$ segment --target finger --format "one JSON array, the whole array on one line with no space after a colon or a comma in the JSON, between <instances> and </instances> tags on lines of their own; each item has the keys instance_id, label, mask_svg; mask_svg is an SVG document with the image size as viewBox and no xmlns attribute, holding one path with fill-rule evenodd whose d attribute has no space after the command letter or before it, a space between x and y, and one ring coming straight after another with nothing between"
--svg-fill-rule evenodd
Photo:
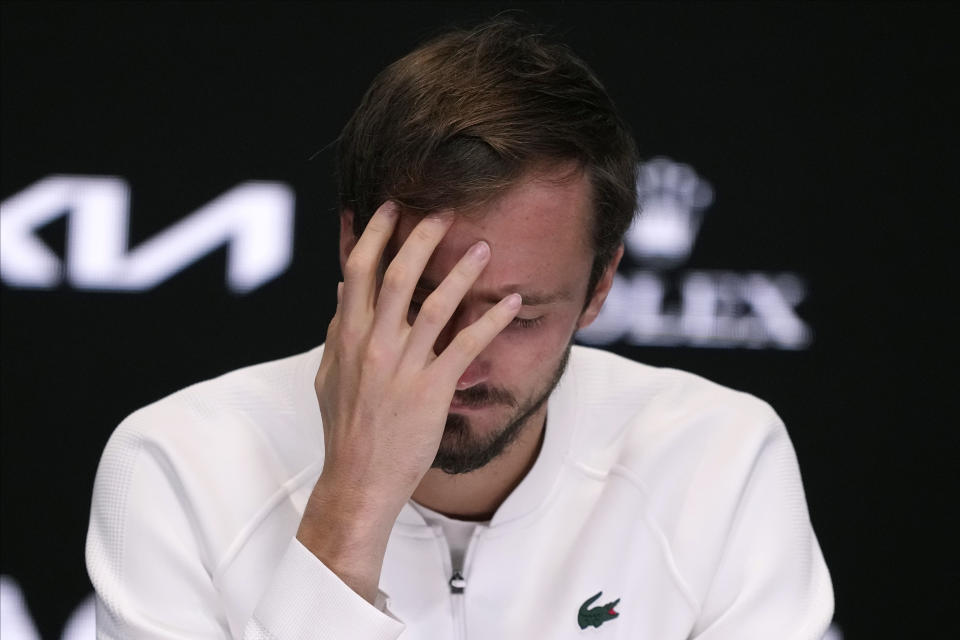
<instances>
[{"instance_id":1,"label":"finger","mask_svg":"<svg viewBox=\"0 0 960 640\"><path fill-rule=\"evenodd\" d=\"M423 302L408 338L405 359L414 366L420 368L432 359L434 345L438 337L469 290L489 261L490 253L489 244L481 241L473 245L432 293Z\"/></svg>"},{"instance_id":2,"label":"finger","mask_svg":"<svg viewBox=\"0 0 960 640\"><path fill-rule=\"evenodd\" d=\"M376 304L376 330L383 329L393 333L406 322L413 292L432 254L453 223L453 214L431 214L419 221L398 251L385 271Z\"/></svg>"},{"instance_id":3,"label":"finger","mask_svg":"<svg viewBox=\"0 0 960 640\"><path fill-rule=\"evenodd\" d=\"M521 306L522 300L520 294L514 293L507 296L489 310L475 322L459 332L447 347L429 367L436 370L441 378L455 383L473 361L487 346L515 317Z\"/></svg>"},{"instance_id":4,"label":"finger","mask_svg":"<svg viewBox=\"0 0 960 640\"><path fill-rule=\"evenodd\" d=\"M399 214L399 207L393 201L387 201L376 210L344 264L344 286L341 294L345 321L352 324L370 321L366 320L372 310L375 302L377 272L382 254L395 228Z\"/></svg>"}]
</instances>

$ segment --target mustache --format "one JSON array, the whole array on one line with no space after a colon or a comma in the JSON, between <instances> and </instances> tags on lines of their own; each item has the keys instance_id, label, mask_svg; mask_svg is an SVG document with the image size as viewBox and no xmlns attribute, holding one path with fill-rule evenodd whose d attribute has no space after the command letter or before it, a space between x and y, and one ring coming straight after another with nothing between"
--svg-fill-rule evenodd
<instances>
[{"instance_id":1,"label":"mustache","mask_svg":"<svg viewBox=\"0 0 960 640\"><path fill-rule=\"evenodd\" d=\"M464 390L455 391L454 400L458 403L466 407L473 408L478 408L490 405L503 405L515 408L519 405L512 393L502 389L485 385L478 385Z\"/></svg>"}]
</instances>

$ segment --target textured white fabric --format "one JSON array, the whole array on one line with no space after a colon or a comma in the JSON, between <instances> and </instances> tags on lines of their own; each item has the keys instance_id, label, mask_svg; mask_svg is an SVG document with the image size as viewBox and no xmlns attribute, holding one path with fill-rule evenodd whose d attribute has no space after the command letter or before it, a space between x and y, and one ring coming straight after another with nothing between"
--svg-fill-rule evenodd
<instances>
[{"instance_id":1,"label":"textured white fabric","mask_svg":"<svg viewBox=\"0 0 960 640\"><path fill-rule=\"evenodd\" d=\"M301 638L307 632L309 638L337 639L355 637L393 640L403 629L403 624L389 617L371 615L369 611L370 604L349 588L329 588L330 584L339 582L339 578L328 569L300 543L294 538L272 579L279 588L268 588L257 605L252 624L248 624L244 634L244 639L275 638ZM385 595L379 592L377 605Z\"/></svg>"},{"instance_id":2,"label":"textured white fabric","mask_svg":"<svg viewBox=\"0 0 960 640\"><path fill-rule=\"evenodd\" d=\"M445 537L450 549L452 568L453 572L462 572L464 559L469 543L473 536L477 526L487 527L490 521L468 521L451 518L411 500L410 504L424 519L427 524L435 528L439 527Z\"/></svg>"},{"instance_id":3,"label":"textured white fabric","mask_svg":"<svg viewBox=\"0 0 960 640\"><path fill-rule=\"evenodd\" d=\"M323 463L322 427L312 383L323 347L308 353L236 371L185 389L132 414L116 430L105 449L95 484L87 546L87 568L98 594L97 623L99 638L429 639L452 638L643 638L654 640L820 640L830 620L834 603L830 578L808 516L797 460L782 422L766 403L684 372L649 367L600 351L574 347L566 374L549 401L545 438L535 465L485 526L476 527L464 551L464 592L450 593L451 554L442 526L432 525L408 502L396 520L386 551L377 602L367 603L294 539L301 515ZM580 608L599 592L586 609L615 609L617 616L581 630Z\"/></svg>"}]
</instances>

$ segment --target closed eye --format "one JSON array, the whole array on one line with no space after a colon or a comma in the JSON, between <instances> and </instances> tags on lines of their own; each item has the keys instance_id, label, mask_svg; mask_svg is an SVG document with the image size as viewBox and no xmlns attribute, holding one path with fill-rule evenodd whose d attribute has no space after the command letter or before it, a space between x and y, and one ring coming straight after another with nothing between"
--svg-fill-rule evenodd
<instances>
[{"instance_id":1,"label":"closed eye","mask_svg":"<svg viewBox=\"0 0 960 640\"><path fill-rule=\"evenodd\" d=\"M537 317L528 319L520 318L514 318L511 324L518 328L525 329L529 329L534 328L540 324L542 320L542 317Z\"/></svg>"},{"instance_id":2,"label":"closed eye","mask_svg":"<svg viewBox=\"0 0 960 640\"><path fill-rule=\"evenodd\" d=\"M531 329L536 327L541 324L543 317L539 316L534 318L523 318L515 317L511 322L511 326L521 329ZM423 303L414 299L410 303L409 309L411 317L410 322L416 316L421 308Z\"/></svg>"}]
</instances>

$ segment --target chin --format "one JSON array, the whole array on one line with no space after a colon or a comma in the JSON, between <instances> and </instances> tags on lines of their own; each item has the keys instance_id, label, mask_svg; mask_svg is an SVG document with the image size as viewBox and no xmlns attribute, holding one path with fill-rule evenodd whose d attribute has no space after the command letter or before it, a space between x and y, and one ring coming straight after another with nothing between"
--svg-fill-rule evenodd
<instances>
[{"instance_id":1,"label":"chin","mask_svg":"<svg viewBox=\"0 0 960 640\"><path fill-rule=\"evenodd\" d=\"M498 420L491 417L483 421L486 426L478 426L476 413L480 410L471 410L470 415L453 412L449 413L440 446L432 467L439 468L449 474L467 473L482 467L502 454L521 432L526 420L510 420L508 415Z\"/></svg>"}]
</instances>

